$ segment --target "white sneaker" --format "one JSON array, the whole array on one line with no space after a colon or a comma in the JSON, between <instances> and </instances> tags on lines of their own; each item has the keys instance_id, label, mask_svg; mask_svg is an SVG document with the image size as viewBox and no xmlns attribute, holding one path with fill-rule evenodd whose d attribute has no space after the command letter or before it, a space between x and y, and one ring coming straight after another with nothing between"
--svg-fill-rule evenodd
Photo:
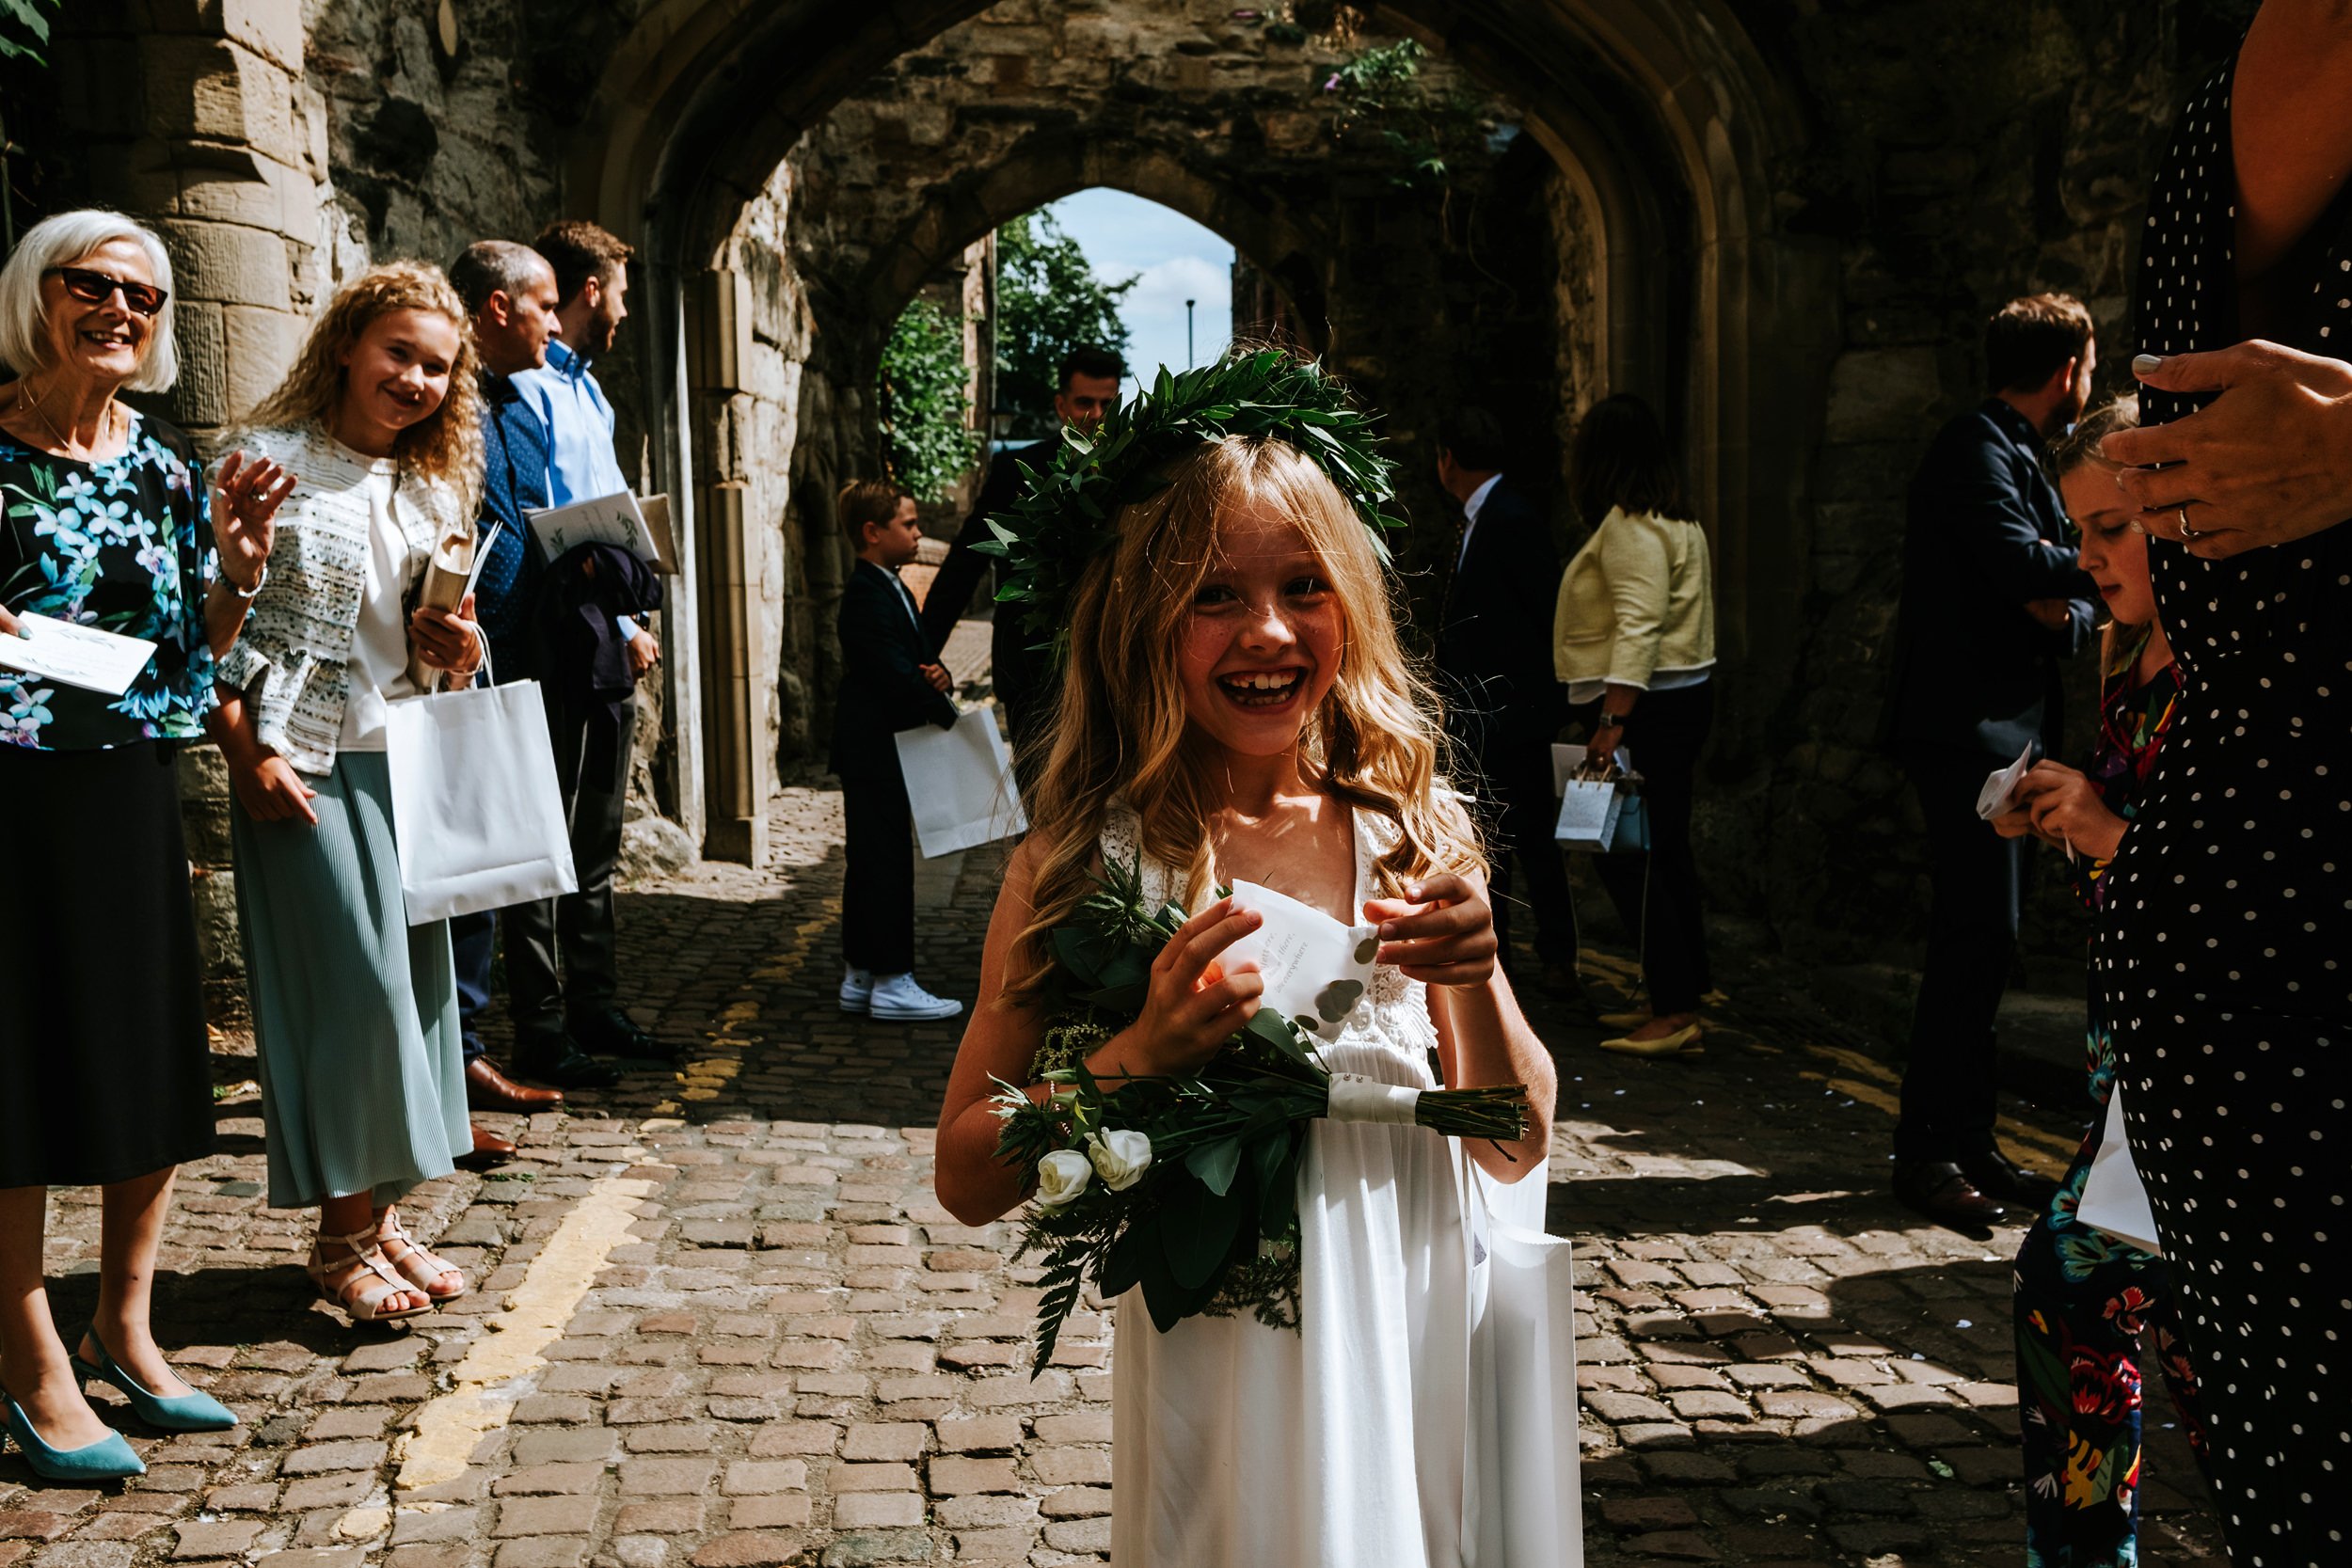
<instances>
[{"instance_id":1,"label":"white sneaker","mask_svg":"<svg viewBox=\"0 0 2352 1568\"><path fill-rule=\"evenodd\" d=\"M885 1020L940 1020L957 1016L962 1009L961 1002L930 995L908 974L874 976L869 1004L871 1017Z\"/></svg>"},{"instance_id":2,"label":"white sneaker","mask_svg":"<svg viewBox=\"0 0 2352 1568\"><path fill-rule=\"evenodd\" d=\"M845 965L844 975L838 990L839 1006L844 1012L863 1014L868 1011L874 987L872 972Z\"/></svg>"}]
</instances>

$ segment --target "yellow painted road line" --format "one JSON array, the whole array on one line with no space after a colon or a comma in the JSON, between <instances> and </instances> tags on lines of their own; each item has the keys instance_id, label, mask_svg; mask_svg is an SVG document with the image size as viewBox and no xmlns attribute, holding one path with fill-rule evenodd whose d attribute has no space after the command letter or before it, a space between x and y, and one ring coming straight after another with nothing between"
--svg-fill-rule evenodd
<instances>
[{"instance_id":1,"label":"yellow painted road line","mask_svg":"<svg viewBox=\"0 0 2352 1568\"><path fill-rule=\"evenodd\" d=\"M503 1310L482 1321L483 1332L452 1371L453 1386L419 1409L414 1428L399 1444L394 1495L421 1492L462 1478L483 1435L504 1428L530 1378L545 1365L544 1351L561 1336L613 1249L628 1240L637 1202L656 1191L658 1181L619 1175L599 1177L527 1266L524 1280L506 1296ZM641 1165L646 1159L642 1149L625 1151Z\"/></svg>"}]
</instances>

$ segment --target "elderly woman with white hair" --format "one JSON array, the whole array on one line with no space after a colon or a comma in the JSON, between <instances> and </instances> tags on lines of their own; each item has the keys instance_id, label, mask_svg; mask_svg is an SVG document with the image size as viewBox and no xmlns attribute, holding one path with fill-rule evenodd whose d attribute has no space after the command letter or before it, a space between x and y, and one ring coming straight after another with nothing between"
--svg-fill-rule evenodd
<instances>
[{"instance_id":1,"label":"elderly woman with white hair","mask_svg":"<svg viewBox=\"0 0 2352 1568\"><path fill-rule=\"evenodd\" d=\"M215 697L214 660L233 643L265 573L277 510L292 485L274 464L229 456L207 481L187 436L118 396L167 389L176 376L169 260L153 233L116 213L87 211L56 215L28 231L0 272L0 356L14 377L0 388L0 833L6 833L7 895L0 898L0 1424L44 1480L82 1483L142 1473L141 1460L84 1399L85 1383L111 1383L145 1426L169 1432L233 1427L234 1415L173 1373L151 1332L151 1289L175 1167L215 1150L211 1072L173 752L200 736ZM97 1312L69 1351L52 1318L41 1274L46 1189L60 1184L103 1188ZM43 672L59 623L147 641L152 651L124 689L103 689Z\"/></svg>"}]
</instances>

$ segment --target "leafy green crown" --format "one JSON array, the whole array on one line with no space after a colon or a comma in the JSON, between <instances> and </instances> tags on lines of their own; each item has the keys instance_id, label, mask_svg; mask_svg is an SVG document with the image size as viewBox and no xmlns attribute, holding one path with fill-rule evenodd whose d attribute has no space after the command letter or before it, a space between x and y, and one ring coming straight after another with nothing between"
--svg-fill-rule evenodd
<instances>
[{"instance_id":1,"label":"leafy green crown","mask_svg":"<svg viewBox=\"0 0 2352 1568\"><path fill-rule=\"evenodd\" d=\"M1111 543L1119 513L1168 486L1172 463L1198 446L1232 436L1282 438L1313 461L1355 507L1385 564L1390 558L1383 533L1403 524L1382 509L1394 496L1392 463L1377 453L1373 419L1322 366L1276 349L1232 354L1216 363L1175 375L1163 367L1152 391L1110 412L1091 435L1067 428L1051 461L1041 470L1022 462L1023 488L1012 507L987 519L994 537L976 547L1003 558L996 600L1020 613L1024 629L1057 654L1066 641L1069 598L1092 557Z\"/></svg>"}]
</instances>

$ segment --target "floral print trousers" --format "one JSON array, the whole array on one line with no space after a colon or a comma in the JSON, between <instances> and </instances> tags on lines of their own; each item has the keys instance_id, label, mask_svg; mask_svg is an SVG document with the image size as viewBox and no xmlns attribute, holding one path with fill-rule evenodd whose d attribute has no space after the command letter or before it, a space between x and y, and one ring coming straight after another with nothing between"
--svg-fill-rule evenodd
<instances>
[{"instance_id":1,"label":"floral print trousers","mask_svg":"<svg viewBox=\"0 0 2352 1568\"><path fill-rule=\"evenodd\" d=\"M2074 1214L2106 1123L2098 1115L2050 1206L2028 1232L2015 1262L2013 1310L2026 1497L2027 1568L2135 1568L2141 1449L2142 1393L2138 1351L2145 1332L2192 1446L2202 1462L2206 1437L2167 1267L2160 1258L2078 1224ZM2094 1032L2092 1089L2102 1110L2112 1082L2112 1049L2102 1054Z\"/></svg>"}]
</instances>

